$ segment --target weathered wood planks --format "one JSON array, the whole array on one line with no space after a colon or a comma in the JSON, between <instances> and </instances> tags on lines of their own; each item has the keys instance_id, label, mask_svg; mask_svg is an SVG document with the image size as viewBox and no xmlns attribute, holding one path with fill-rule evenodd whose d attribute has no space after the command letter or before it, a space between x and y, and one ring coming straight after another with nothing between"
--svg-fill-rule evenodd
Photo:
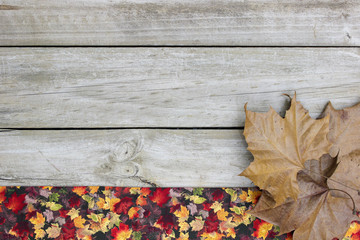
<instances>
[{"instance_id":1,"label":"weathered wood planks","mask_svg":"<svg viewBox=\"0 0 360 240\"><path fill-rule=\"evenodd\" d=\"M0 48L0 128L45 128L148 127L243 127L245 118L243 107L247 101L250 110L264 112L272 105L278 111L283 111L286 107L287 98L281 95L285 93L292 95L296 89L298 98L315 118L330 99L336 107L350 106L360 100L360 50L356 48Z\"/></svg>"},{"instance_id":2,"label":"weathered wood planks","mask_svg":"<svg viewBox=\"0 0 360 240\"><path fill-rule=\"evenodd\" d=\"M53 185L60 186L88 185L129 186L193 187L199 186L206 187L222 187L251 186L251 182L247 178L236 176L250 163L251 155L246 149L246 144L241 130L103 130L31 131L0 131L0 186L8 185Z\"/></svg>"},{"instance_id":3,"label":"weathered wood planks","mask_svg":"<svg viewBox=\"0 0 360 240\"><path fill-rule=\"evenodd\" d=\"M360 40L360 6L356 0L340 1L326 0L322 1L306 0L268 1L264 0L250 1L237 0L233 1L217 1L203 0L199 1L181 0L164 1L152 0L90 0L65 1L45 0L2 0L0 4L0 46L13 46L76 45L98 46L121 45L187 45L266 46L359 46Z\"/></svg>"}]
</instances>

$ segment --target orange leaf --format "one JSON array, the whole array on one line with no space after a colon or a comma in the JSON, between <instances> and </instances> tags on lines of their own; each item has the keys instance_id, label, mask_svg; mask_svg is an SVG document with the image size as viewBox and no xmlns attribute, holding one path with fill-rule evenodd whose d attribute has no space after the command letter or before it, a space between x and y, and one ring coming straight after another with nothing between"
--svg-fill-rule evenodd
<instances>
[{"instance_id":1,"label":"orange leaf","mask_svg":"<svg viewBox=\"0 0 360 240\"><path fill-rule=\"evenodd\" d=\"M83 194L87 193L86 187L74 187L72 190L73 192L80 196L85 195Z\"/></svg>"},{"instance_id":2,"label":"orange leaf","mask_svg":"<svg viewBox=\"0 0 360 240\"><path fill-rule=\"evenodd\" d=\"M140 210L140 208L138 207L131 207L128 212L129 218L132 219L135 217L139 217L138 210Z\"/></svg>"},{"instance_id":3,"label":"orange leaf","mask_svg":"<svg viewBox=\"0 0 360 240\"><path fill-rule=\"evenodd\" d=\"M14 192L8 200L8 202L5 202L4 205L9 209L10 209L16 214L26 206L25 202L24 204L26 194L22 194L18 196L16 192Z\"/></svg>"},{"instance_id":4,"label":"orange leaf","mask_svg":"<svg viewBox=\"0 0 360 240\"><path fill-rule=\"evenodd\" d=\"M179 222L183 222L187 220L189 216L189 211L185 206L181 206L180 209L181 210L176 210L174 213L175 216L179 218L178 220Z\"/></svg>"},{"instance_id":5,"label":"orange leaf","mask_svg":"<svg viewBox=\"0 0 360 240\"><path fill-rule=\"evenodd\" d=\"M89 186L90 193L93 194L94 194L98 191L99 187L100 186Z\"/></svg>"},{"instance_id":6,"label":"orange leaf","mask_svg":"<svg viewBox=\"0 0 360 240\"><path fill-rule=\"evenodd\" d=\"M84 228L84 225L83 224L87 221L84 219L80 216L79 216L77 217L73 220L74 222L75 227L78 228Z\"/></svg>"},{"instance_id":7,"label":"orange leaf","mask_svg":"<svg viewBox=\"0 0 360 240\"><path fill-rule=\"evenodd\" d=\"M227 220L226 216L227 217L229 213L222 208L222 210L221 208L218 212L217 210L217 216L219 220L223 221L227 221Z\"/></svg>"},{"instance_id":8,"label":"orange leaf","mask_svg":"<svg viewBox=\"0 0 360 240\"><path fill-rule=\"evenodd\" d=\"M32 217L29 221L33 224L34 224L36 229L40 228L44 225L45 221L45 219L43 215L41 213L37 212L36 213L36 217Z\"/></svg>"}]
</instances>

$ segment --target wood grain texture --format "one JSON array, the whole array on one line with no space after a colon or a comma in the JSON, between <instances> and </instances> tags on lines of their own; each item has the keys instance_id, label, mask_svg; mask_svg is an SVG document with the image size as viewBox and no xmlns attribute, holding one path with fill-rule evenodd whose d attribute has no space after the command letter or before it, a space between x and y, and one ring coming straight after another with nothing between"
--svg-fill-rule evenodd
<instances>
[{"instance_id":1,"label":"wood grain texture","mask_svg":"<svg viewBox=\"0 0 360 240\"><path fill-rule=\"evenodd\" d=\"M74 128L116 127L243 127L245 118L243 106L247 101L249 110L263 112L267 111L271 104L277 112L284 112L287 106L288 99L281 94L286 93L292 95L296 89L298 98L315 118L330 99L337 108L349 106L360 101L360 51L356 48L0 48L0 128Z\"/></svg>"},{"instance_id":2,"label":"wood grain texture","mask_svg":"<svg viewBox=\"0 0 360 240\"><path fill-rule=\"evenodd\" d=\"M0 131L0 186L9 185L53 185L60 186L95 185L120 186L199 187L226 187L251 186L251 181L243 177L237 176L250 163L251 155L246 149L246 144L241 130L87 130L47 131Z\"/></svg>"},{"instance_id":3,"label":"wood grain texture","mask_svg":"<svg viewBox=\"0 0 360 240\"><path fill-rule=\"evenodd\" d=\"M27 45L37 46L50 45L85 45L89 46L100 45L221 45L232 46L246 45L269 46L359 46L360 40L360 6L357 0L336 1L330 0L304 0L268 1L264 0L248 1L241 0L225 1L202 0L198 1L182 0L126 0L78 0L74 1L66 0L62 1L50 0L1 0L0 5L0 45L6 46Z\"/></svg>"}]
</instances>

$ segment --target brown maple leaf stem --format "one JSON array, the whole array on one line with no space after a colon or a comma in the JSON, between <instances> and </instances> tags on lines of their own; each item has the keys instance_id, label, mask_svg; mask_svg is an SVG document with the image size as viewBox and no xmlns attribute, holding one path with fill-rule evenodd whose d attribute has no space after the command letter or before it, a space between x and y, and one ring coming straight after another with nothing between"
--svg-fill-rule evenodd
<instances>
[{"instance_id":1,"label":"brown maple leaf stem","mask_svg":"<svg viewBox=\"0 0 360 240\"><path fill-rule=\"evenodd\" d=\"M351 195L345 191L343 190L331 188L330 190L330 188L327 190L332 191L339 191L344 193L349 196L352 201L353 205L353 215L356 215L357 214L355 202Z\"/></svg>"},{"instance_id":2,"label":"brown maple leaf stem","mask_svg":"<svg viewBox=\"0 0 360 240\"><path fill-rule=\"evenodd\" d=\"M360 192L359 190L352 187L348 186L347 185L333 179L331 179L331 178L318 173L318 172L313 171L309 169L306 169L306 171L308 171L322 177L327 179L328 180L332 181L341 185L345 187L353 190L359 193L360 196Z\"/></svg>"},{"instance_id":3,"label":"brown maple leaf stem","mask_svg":"<svg viewBox=\"0 0 360 240\"><path fill-rule=\"evenodd\" d=\"M337 183L347 188L351 189L360 193L360 191L352 187L348 186L347 185L332 179L328 177L318 173L309 169L306 170L322 177L326 179ZM344 193L349 196L352 201L353 205L353 213L355 216L357 212L356 209L356 205L354 200L351 195L347 192L343 190L332 188L327 189L330 191L332 190L335 191L339 191Z\"/></svg>"}]
</instances>

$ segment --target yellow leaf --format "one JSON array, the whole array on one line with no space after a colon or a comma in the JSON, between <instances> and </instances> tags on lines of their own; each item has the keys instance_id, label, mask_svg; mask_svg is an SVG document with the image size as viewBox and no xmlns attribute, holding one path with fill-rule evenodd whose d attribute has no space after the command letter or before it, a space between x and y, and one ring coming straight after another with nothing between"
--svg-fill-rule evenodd
<instances>
[{"instance_id":1,"label":"yellow leaf","mask_svg":"<svg viewBox=\"0 0 360 240\"><path fill-rule=\"evenodd\" d=\"M73 220L74 222L75 227L78 228L84 228L84 225L83 224L87 221L84 219L80 216L79 216L77 217Z\"/></svg>"},{"instance_id":2,"label":"yellow leaf","mask_svg":"<svg viewBox=\"0 0 360 240\"><path fill-rule=\"evenodd\" d=\"M71 217L71 221L72 220L77 217L79 216L79 211L81 210L73 208L66 214Z\"/></svg>"},{"instance_id":3,"label":"yellow leaf","mask_svg":"<svg viewBox=\"0 0 360 240\"><path fill-rule=\"evenodd\" d=\"M100 186L89 186L90 193L93 194L94 194L98 191L99 187Z\"/></svg>"},{"instance_id":4,"label":"yellow leaf","mask_svg":"<svg viewBox=\"0 0 360 240\"><path fill-rule=\"evenodd\" d=\"M181 232L180 235L179 239L178 237L177 240L189 240L189 233L185 233Z\"/></svg>"},{"instance_id":5,"label":"yellow leaf","mask_svg":"<svg viewBox=\"0 0 360 240\"><path fill-rule=\"evenodd\" d=\"M265 222L262 222L259 226L259 227L253 234L252 232L252 236L256 237L257 238L267 239L265 238L267 237L270 230L272 229L273 225L273 224Z\"/></svg>"},{"instance_id":6,"label":"yellow leaf","mask_svg":"<svg viewBox=\"0 0 360 240\"><path fill-rule=\"evenodd\" d=\"M33 228L38 229L44 226L45 219L43 215L41 213L37 212L36 213L36 217L32 217L29 221L36 226Z\"/></svg>"},{"instance_id":7,"label":"yellow leaf","mask_svg":"<svg viewBox=\"0 0 360 240\"><path fill-rule=\"evenodd\" d=\"M221 232L228 231L228 229L236 227L239 225L241 225L234 222L232 222L233 218L234 217L229 217L226 221L220 222L220 226L219 228Z\"/></svg>"},{"instance_id":8,"label":"yellow leaf","mask_svg":"<svg viewBox=\"0 0 360 240\"><path fill-rule=\"evenodd\" d=\"M221 209L222 207L222 203L220 203L217 201L216 201L211 205L210 209L211 207L213 209L215 213Z\"/></svg>"},{"instance_id":9,"label":"yellow leaf","mask_svg":"<svg viewBox=\"0 0 360 240\"><path fill-rule=\"evenodd\" d=\"M39 228L41 229L35 229L34 234L35 232L35 239L43 239L45 237L46 233L43 229Z\"/></svg>"},{"instance_id":10,"label":"yellow leaf","mask_svg":"<svg viewBox=\"0 0 360 240\"><path fill-rule=\"evenodd\" d=\"M248 195L247 191L242 191L240 195L239 196L239 197L242 202L246 202L246 201L248 197Z\"/></svg>"},{"instance_id":11,"label":"yellow leaf","mask_svg":"<svg viewBox=\"0 0 360 240\"><path fill-rule=\"evenodd\" d=\"M179 218L178 221L179 222L183 222L187 220L189 216L189 212L187 208L185 206L181 206L180 209L181 210L176 210L174 213L175 216Z\"/></svg>"},{"instance_id":12,"label":"yellow leaf","mask_svg":"<svg viewBox=\"0 0 360 240\"><path fill-rule=\"evenodd\" d=\"M226 236L223 234L222 234L215 232L211 232L213 233L203 233L201 236L203 240L220 240L224 237Z\"/></svg>"},{"instance_id":13,"label":"yellow leaf","mask_svg":"<svg viewBox=\"0 0 360 240\"><path fill-rule=\"evenodd\" d=\"M72 190L73 192L80 196L84 195L87 191L86 192L86 187L74 187Z\"/></svg>"},{"instance_id":14,"label":"yellow leaf","mask_svg":"<svg viewBox=\"0 0 360 240\"><path fill-rule=\"evenodd\" d=\"M228 228L226 232L227 232L227 236L225 237L230 237L235 238L236 236L236 234L234 228Z\"/></svg>"},{"instance_id":15,"label":"yellow leaf","mask_svg":"<svg viewBox=\"0 0 360 240\"><path fill-rule=\"evenodd\" d=\"M131 193L129 194L137 195L135 194L140 194L141 192L140 191L140 187L132 187L133 188L130 188L129 192Z\"/></svg>"},{"instance_id":16,"label":"yellow leaf","mask_svg":"<svg viewBox=\"0 0 360 240\"><path fill-rule=\"evenodd\" d=\"M47 233L49 238L57 238L59 235L60 237L61 229L58 224L51 224L51 225L48 229L47 227L46 233Z\"/></svg>"},{"instance_id":17,"label":"yellow leaf","mask_svg":"<svg viewBox=\"0 0 360 240\"><path fill-rule=\"evenodd\" d=\"M103 198L99 198L99 201L96 203L100 209L107 210L111 209L109 208L112 207L113 209L114 204L120 201L121 200L116 198L110 199L109 197L105 197L105 199Z\"/></svg>"},{"instance_id":18,"label":"yellow leaf","mask_svg":"<svg viewBox=\"0 0 360 240\"><path fill-rule=\"evenodd\" d=\"M132 219L135 217L136 217L136 215L139 209L140 211L140 208L138 207L131 207L128 212L129 218Z\"/></svg>"},{"instance_id":19,"label":"yellow leaf","mask_svg":"<svg viewBox=\"0 0 360 240\"><path fill-rule=\"evenodd\" d=\"M353 234L355 234L360 232L360 224L356 222L353 222L350 226L346 233L345 237L351 238Z\"/></svg>"},{"instance_id":20,"label":"yellow leaf","mask_svg":"<svg viewBox=\"0 0 360 240\"><path fill-rule=\"evenodd\" d=\"M253 203L255 204L260 196L261 195L261 191L257 190L253 191L249 189L248 192L248 197L246 198L246 202Z\"/></svg>"},{"instance_id":21,"label":"yellow leaf","mask_svg":"<svg viewBox=\"0 0 360 240\"><path fill-rule=\"evenodd\" d=\"M87 224L87 225L83 227L85 228L77 229L76 233L77 239L86 240L91 240L91 234L92 236L95 232L91 230L89 230L89 226L91 225Z\"/></svg>"},{"instance_id":22,"label":"yellow leaf","mask_svg":"<svg viewBox=\"0 0 360 240\"><path fill-rule=\"evenodd\" d=\"M181 222L179 223L180 229L179 231L181 232L185 232L189 230L190 226L187 222Z\"/></svg>"},{"instance_id":23,"label":"yellow leaf","mask_svg":"<svg viewBox=\"0 0 360 240\"><path fill-rule=\"evenodd\" d=\"M195 217L195 221L194 219L191 223L190 221L190 226L192 227L192 231L199 231L203 229L204 223L206 221L202 220L202 217Z\"/></svg>"},{"instance_id":24,"label":"yellow leaf","mask_svg":"<svg viewBox=\"0 0 360 240\"><path fill-rule=\"evenodd\" d=\"M227 220L226 216L227 217L229 213L222 208L222 210L221 208L218 212L217 210L217 216L219 220L223 221L227 221Z\"/></svg>"},{"instance_id":25,"label":"yellow leaf","mask_svg":"<svg viewBox=\"0 0 360 240\"><path fill-rule=\"evenodd\" d=\"M101 222L101 220L104 216L104 214L98 214L92 213L89 215L87 215L88 218L93 220L95 222Z\"/></svg>"},{"instance_id":26,"label":"yellow leaf","mask_svg":"<svg viewBox=\"0 0 360 240\"><path fill-rule=\"evenodd\" d=\"M119 202L120 202L120 199L118 198L113 198L111 199L110 200L110 211L114 212L115 210L114 209L114 205Z\"/></svg>"},{"instance_id":27,"label":"yellow leaf","mask_svg":"<svg viewBox=\"0 0 360 240\"><path fill-rule=\"evenodd\" d=\"M241 173L241 176L245 176L249 178L258 186L262 189L266 190L273 196L277 207L285 202L287 198L297 199L300 192L297 180L297 173L305 168L305 162L312 159L319 160L321 156L329 152L331 145L327 138L329 130L329 116L316 120L311 118L308 113L296 99L295 95L291 102L291 106L284 119L272 108L266 113L255 113L247 110L245 105L246 119L244 133L248 146L248 150L254 155L254 160L246 170Z\"/></svg>"}]
</instances>

